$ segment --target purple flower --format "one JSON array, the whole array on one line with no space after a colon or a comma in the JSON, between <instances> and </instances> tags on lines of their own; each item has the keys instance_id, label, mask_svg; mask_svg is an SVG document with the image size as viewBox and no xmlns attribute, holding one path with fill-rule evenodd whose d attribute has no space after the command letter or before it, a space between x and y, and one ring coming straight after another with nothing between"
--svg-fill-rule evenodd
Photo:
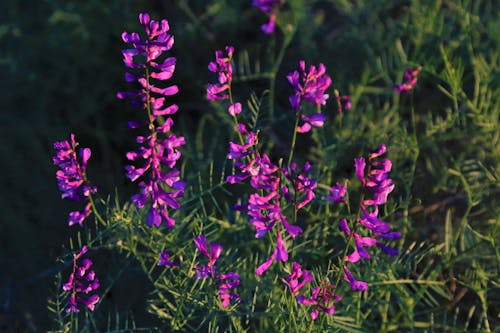
<instances>
[{"instance_id":1,"label":"purple flower","mask_svg":"<svg viewBox=\"0 0 500 333\"><path fill-rule=\"evenodd\" d=\"M328 200L337 203L346 203L345 197L347 193L347 187L344 185L337 183L336 184L336 185L331 187L330 190L330 195L327 195L326 198Z\"/></svg>"},{"instance_id":2,"label":"purple flower","mask_svg":"<svg viewBox=\"0 0 500 333\"><path fill-rule=\"evenodd\" d=\"M302 101L308 101L311 103L315 104L319 111L320 105L325 105L329 95L324 93L331 84L331 78L327 75L325 66L321 64L317 67L313 65L306 71L305 61L299 61L299 69L289 73L286 77L294 90L293 94L288 98L295 113L300 111ZM304 123L298 126L297 131L301 133L309 132L312 127L322 127L326 118L325 115L318 111L318 113L308 116L301 114L301 119Z\"/></svg>"},{"instance_id":3,"label":"purple flower","mask_svg":"<svg viewBox=\"0 0 500 333\"><path fill-rule=\"evenodd\" d=\"M365 188L373 194L372 198L366 199L361 203L360 208L362 213L358 219L357 222L373 233L374 237L362 237L354 235L356 243L356 250L348 257L348 261L355 262L362 258L370 258L369 254L364 249L365 246L371 246L375 244L385 252L391 255L397 254L397 250L386 246L376 239L380 238L391 239L396 239L401 237L401 232L390 231L390 224L382 220L378 215L379 211L378 206L386 203L388 195L392 192L395 186L389 176L392 166L392 162L388 159L379 159L387 152L387 148L385 144L381 144L378 148L370 153L368 167L364 158L355 158L356 175Z\"/></svg>"},{"instance_id":4,"label":"purple flower","mask_svg":"<svg viewBox=\"0 0 500 333\"><path fill-rule=\"evenodd\" d=\"M170 50L174 43L174 37L169 34L169 25L167 20L156 21L151 19L147 13L140 13L139 20L145 31L146 36L143 40L136 32L131 33L123 32L122 38L125 43L130 44L133 48L122 50L125 66L132 71L125 73L125 81L130 82L136 82L141 86L139 90L128 92L118 92L117 97L121 99L127 98L133 106L146 110L148 117L147 121L137 122L129 122L129 127L134 128L145 126L150 130L146 136L139 135L136 140L140 147L135 151L128 152L126 156L128 160L133 161L143 160L143 164L139 167L132 165L126 166L126 175L132 182L144 176L144 181L138 182L141 189L140 193L133 196L132 200L138 208L142 208L149 200L150 206L147 216L147 225L152 226L160 226L163 220L169 228L174 226L175 220L169 215L169 209L178 209L180 205L177 199L184 194L186 184L179 179L180 172L174 168L181 155L178 148L185 144L185 139L170 132L174 122L169 116L178 112L178 106L174 104L168 105L165 97L176 94L178 90L176 85L160 88L156 84L171 78L175 70L176 59L172 57L162 58L164 52Z\"/></svg>"},{"instance_id":5,"label":"purple flower","mask_svg":"<svg viewBox=\"0 0 500 333\"><path fill-rule=\"evenodd\" d=\"M317 182L313 179L307 176L311 168L311 164L308 162L305 163L303 169L299 171L297 169L297 164L293 161L289 168L284 168L282 171L284 175L289 182L289 186L283 186L281 189L287 201L295 205L295 209L298 210L307 205L315 196L314 190L317 188Z\"/></svg>"},{"instance_id":6,"label":"purple flower","mask_svg":"<svg viewBox=\"0 0 500 333\"><path fill-rule=\"evenodd\" d=\"M196 265L195 268L198 272L196 275L197 278L214 277L216 271L215 267L215 263L219 257L222 252L222 247L219 243L211 242L210 241L209 248L207 248L206 238L203 234L193 239L193 240L197 249L208 259L208 263L202 267Z\"/></svg>"},{"instance_id":7,"label":"purple flower","mask_svg":"<svg viewBox=\"0 0 500 333\"><path fill-rule=\"evenodd\" d=\"M170 261L170 256L168 252L167 251L163 251L160 253L160 257L157 266L180 267L180 264Z\"/></svg>"},{"instance_id":8,"label":"purple flower","mask_svg":"<svg viewBox=\"0 0 500 333\"><path fill-rule=\"evenodd\" d=\"M334 294L335 286L327 280L323 282L322 281L321 285L313 288L311 293L311 297L307 298L303 295L296 296L296 299L299 304L311 306L314 308L310 312L312 321L318 318L320 310L324 312L329 315L333 315L335 313L335 309L334 302L339 301L343 298L339 295Z\"/></svg>"},{"instance_id":9,"label":"purple flower","mask_svg":"<svg viewBox=\"0 0 500 333\"><path fill-rule=\"evenodd\" d=\"M329 95L324 93L331 84L331 78L327 75L325 66L320 63L318 67L311 65L306 73L306 68L305 61L303 60L299 62L299 69L292 72L287 75L287 79L294 89L294 93L290 97L290 102L294 111L298 113L302 100L308 101L316 105L316 106L325 105Z\"/></svg>"},{"instance_id":10,"label":"purple flower","mask_svg":"<svg viewBox=\"0 0 500 333\"><path fill-rule=\"evenodd\" d=\"M73 255L73 270L68 280L61 288L65 291L70 291L68 306L66 309L66 313L72 312L79 313L78 305L80 304L86 306L92 311L94 310L96 304L99 300L99 297L96 293L88 296L83 296L83 294L87 295L96 290L99 286L99 281L95 276L95 272L89 268L92 266L92 261L86 258L82 259L81 258L88 250L87 246L83 246L79 253ZM80 265L76 262L81 259Z\"/></svg>"},{"instance_id":11,"label":"purple flower","mask_svg":"<svg viewBox=\"0 0 500 333\"><path fill-rule=\"evenodd\" d=\"M376 239L369 237L364 237L353 231L352 236L355 242L355 247L354 252L344 258L345 261L354 263L359 261L361 258L366 259L371 258L370 254L364 247L371 247L377 243ZM345 236L349 239L351 236L351 231L345 218L344 218L339 221L339 229L344 232Z\"/></svg>"},{"instance_id":12,"label":"purple flower","mask_svg":"<svg viewBox=\"0 0 500 333\"><path fill-rule=\"evenodd\" d=\"M253 0L252 5L260 10L265 13L269 14L269 22L261 26L262 31L267 34L272 34L275 29L275 23L278 10L281 4L282 0Z\"/></svg>"},{"instance_id":13,"label":"purple flower","mask_svg":"<svg viewBox=\"0 0 500 333\"><path fill-rule=\"evenodd\" d=\"M422 68L419 66L415 67L408 67L405 69L403 81L401 84L395 86L394 88L395 92L399 93L408 92L413 89L416 84L418 79L418 75L420 72Z\"/></svg>"},{"instance_id":14,"label":"purple flower","mask_svg":"<svg viewBox=\"0 0 500 333\"><path fill-rule=\"evenodd\" d=\"M365 291L368 287L368 283L361 281L356 280L353 276L352 274L347 267L344 264L343 269L345 274L344 276L344 280L349 283L350 286L353 291Z\"/></svg>"},{"instance_id":15,"label":"purple flower","mask_svg":"<svg viewBox=\"0 0 500 333\"><path fill-rule=\"evenodd\" d=\"M230 291L240 285L239 274L232 272L217 275L215 263L222 253L222 246L218 243L212 242L207 246L206 238L203 234L193 239L196 247L208 260L207 264L200 266L196 265L194 266L197 271L196 276L197 279L206 278L211 278L219 285L219 295L223 309L229 305L231 300L239 299L239 294Z\"/></svg>"},{"instance_id":16,"label":"purple flower","mask_svg":"<svg viewBox=\"0 0 500 333\"><path fill-rule=\"evenodd\" d=\"M309 283L313 280L313 274L308 271L309 270L302 269L300 264L296 262L292 262L292 271L283 281L289 288L293 295L297 296L301 288L305 285Z\"/></svg>"},{"instance_id":17,"label":"purple flower","mask_svg":"<svg viewBox=\"0 0 500 333\"><path fill-rule=\"evenodd\" d=\"M280 261L284 262L288 261L288 253L286 247L286 245L281 236L281 232L279 230L277 233L277 242L276 247L271 256L255 270L257 275L262 275L271 265L274 261Z\"/></svg>"},{"instance_id":18,"label":"purple flower","mask_svg":"<svg viewBox=\"0 0 500 333\"><path fill-rule=\"evenodd\" d=\"M392 167L392 162L388 159L380 161L373 160L383 155L387 151L386 147L383 143L379 148L371 153L369 157L370 162L367 174L366 174L366 162L364 158L356 158L355 161L356 176L366 188L373 193L373 198L362 201L364 205L380 205L386 203L388 194L393 191L394 185L389 177L389 173Z\"/></svg>"},{"instance_id":19,"label":"purple flower","mask_svg":"<svg viewBox=\"0 0 500 333\"><path fill-rule=\"evenodd\" d=\"M221 300L221 304L223 308L225 308L230 305L231 300L239 300L239 295L235 292L231 292L231 289L235 289L240 285L239 274L232 272L230 272L225 274L221 274L217 276L219 289L219 295Z\"/></svg>"},{"instance_id":20,"label":"purple flower","mask_svg":"<svg viewBox=\"0 0 500 333\"><path fill-rule=\"evenodd\" d=\"M227 46L225 48L227 55L224 55L223 51L219 50L215 52L216 57L215 61L210 62L208 66L209 71L216 73L218 77L218 84L208 84L206 96L209 101L225 100L230 98L230 92L233 74L232 61L234 50L234 46ZM232 104L227 112L235 114L241 112L241 104L239 106Z\"/></svg>"},{"instance_id":21,"label":"purple flower","mask_svg":"<svg viewBox=\"0 0 500 333\"><path fill-rule=\"evenodd\" d=\"M77 155L76 148L78 144L75 139L75 135L71 133L70 142L64 141L54 143L55 154L53 158L54 164L61 168L56 173L59 189L63 192L61 198L76 201L81 201L87 198L93 193L97 193L97 188L88 184L86 176L86 166L91 154L90 148L80 148ZM70 212L68 222L70 226L77 224L82 226L84 220L91 214L91 204L89 201L83 210Z\"/></svg>"}]
</instances>

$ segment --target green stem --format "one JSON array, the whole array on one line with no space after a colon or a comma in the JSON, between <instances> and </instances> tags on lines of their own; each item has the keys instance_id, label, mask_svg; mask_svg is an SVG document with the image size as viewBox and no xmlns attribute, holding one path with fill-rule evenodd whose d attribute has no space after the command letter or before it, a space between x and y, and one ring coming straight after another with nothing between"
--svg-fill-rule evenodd
<instances>
[{"instance_id":1,"label":"green stem","mask_svg":"<svg viewBox=\"0 0 500 333\"><path fill-rule=\"evenodd\" d=\"M239 123L236 115L233 115L232 117L235 125L235 129L238 135L240 142L241 145L245 144L245 142L241 134L238 129L238 127ZM231 84L229 84L228 94L229 94L230 105L232 105L234 104L232 92Z\"/></svg>"},{"instance_id":2,"label":"green stem","mask_svg":"<svg viewBox=\"0 0 500 333\"><path fill-rule=\"evenodd\" d=\"M91 204L92 210L95 215L97 219L103 226L107 226L107 222L104 219L100 214L98 211L94 201L91 194L90 196L89 194L89 201Z\"/></svg>"},{"instance_id":3,"label":"green stem","mask_svg":"<svg viewBox=\"0 0 500 333\"><path fill-rule=\"evenodd\" d=\"M300 116L300 111L296 113L296 118L293 131L293 135L292 140L287 166L289 168L291 164L296 143L297 131L298 124Z\"/></svg>"}]
</instances>

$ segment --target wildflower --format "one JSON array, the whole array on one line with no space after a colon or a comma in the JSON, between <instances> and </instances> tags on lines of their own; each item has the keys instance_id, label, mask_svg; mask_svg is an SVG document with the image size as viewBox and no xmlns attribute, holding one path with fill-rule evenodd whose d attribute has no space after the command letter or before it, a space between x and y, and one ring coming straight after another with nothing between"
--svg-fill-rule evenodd
<instances>
[{"instance_id":1,"label":"wildflower","mask_svg":"<svg viewBox=\"0 0 500 333\"><path fill-rule=\"evenodd\" d=\"M394 185L388 175L392 167L392 162L388 159L380 161L375 161L374 159L386 153L386 147L383 143L380 147L369 155L370 162L368 174L365 176L366 161L363 157L355 159L356 176L367 189L373 193L374 197L371 199L364 200L363 205L380 205L386 203L388 194L393 191Z\"/></svg>"},{"instance_id":2,"label":"wildflower","mask_svg":"<svg viewBox=\"0 0 500 333\"><path fill-rule=\"evenodd\" d=\"M331 84L331 78L327 75L325 66L321 64L317 67L313 65L309 67L308 71L306 73L306 68L305 61L299 61L299 69L289 73L286 77L294 90L294 93L289 98L292 108L296 113L300 111L302 101L309 101L317 106L318 112L310 116L307 116L301 113L301 118L304 123L297 128L298 133L305 133L310 131L312 127L322 127L327 116L318 111L321 105L325 105L329 95L324 93Z\"/></svg>"},{"instance_id":3,"label":"wildflower","mask_svg":"<svg viewBox=\"0 0 500 333\"><path fill-rule=\"evenodd\" d=\"M208 100L212 101L229 99L232 80L233 75L232 58L234 51L234 46L226 46L225 50L228 55L223 55L223 51L219 50L216 51L216 57L215 61L210 62L208 66L209 71L216 73L218 77L218 84L208 84L206 96ZM231 105L231 111L229 112L237 113L241 112L241 103L239 106Z\"/></svg>"},{"instance_id":4,"label":"wildflower","mask_svg":"<svg viewBox=\"0 0 500 333\"><path fill-rule=\"evenodd\" d=\"M416 66L418 67L408 67L405 69L403 81L401 84L394 86L394 90L398 93L408 92L413 89L416 84L418 79L418 75L421 70L421 66Z\"/></svg>"},{"instance_id":5,"label":"wildflower","mask_svg":"<svg viewBox=\"0 0 500 333\"><path fill-rule=\"evenodd\" d=\"M77 155L76 148L78 144L75 139L75 135L71 133L70 142L64 141L54 143L54 148L56 152L53 158L53 163L60 168L56 173L59 189L63 192L61 198L76 201L81 201L88 197L92 194L97 192L97 188L93 186L89 185L86 175L86 171L87 163L90 158L91 154L90 148L80 148ZM68 222L70 226L77 224L82 226L84 220L91 214L91 204L89 201L83 210L70 212Z\"/></svg>"},{"instance_id":6,"label":"wildflower","mask_svg":"<svg viewBox=\"0 0 500 333\"><path fill-rule=\"evenodd\" d=\"M253 0L252 5L260 10L265 13L269 14L269 22L261 26L261 30L266 34L272 34L275 29L276 18L279 7L283 0Z\"/></svg>"},{"instance_id":7,"label":"wildflower","mask_svg":"<svg viewBox=\"0 0 500 333\"><path fill-rule=\"evenodd\" d=\"M219 289L219 294L221 301L222 307L225 308L230 305L231 300L239 300L239 295L235 292L231 292L231 289L235 289L240 285L239 274L232 272L230 272L225 274L221 274L217 276Z\"/></svg>"},{"instance_id":8,"label":"wildflower","mask_svg":"<svg viewBox=\"0 0 500 333\"><path fill-rule=\"evenodd\" d=\"M158 262L157 266L162 266L175 267L179 267L180 265L171 261L170 260L170 256L168 252L166 251L162 251L160 254L160 258Z\"/></svg>"},{"instance_id":9,"label":"wildflower","mask_svg":"<svg viewBox=\"0 0 500 333\"><path fill-rule=\"evenodd\" d=\"M196 265L195 268L198 272L196 274L196 278L200 279L203 278L211 278L219 285L219 296L221 300L222 307L224 308L230 305L230 301L239 299L239 294L230 291L240 285L239 274L233 272L229 272L224 274L217 274L215 264L222 252L222 246L218 243L210 242L208 249L205 235L203 234L193 239L196 247L208 260L207 264L200 266Z\"/></svg>"},{"instance_id":10,"label":"wildflower","mask_svg":"<svg viewBox=\"0 0 500 333\"><path fill-rule=\"evenodd\" d=\"M270 257L256 269L256 274L258 275L262 275L271 265L274 261L280 261L284 262L288 261L288 253L286 247L286 245L281 236L281 232L277 231L277 244L275 249Z\"/></svg>"},{"instance_id":11,"label":"wildflower","mask_svg":"<svg viewBox=\"0 0 500 333\"><path fill-rule=\"evenodd\" d=\"M313 308L310 313L312 321L318 318L320 310L324 312L329 315L333 315L335 313L335 309L334 302L339 301L343 298L339 295L335 295L333 291L336 287L327 280L322 282L320 286L314 287L311 292L311 297L307 298L303 295L296 296L296 299L299 304L312 306Z\"/></svg>"},{"instance_id":12,"label":"wildflower","mask_svg":"<svg viewBox=\"0 0 500 333\"><path fill-rule=\"evenodd\" d=\"M294 89L294 94L291 95L289 99L293 109L296 113L300 108L302 100L308 101L318 106L321 105L325 105L329 95L324 93L331 84L331 78L327 75L325 66L320 63L318 67L311 65L306 73L306 68L305 61L303 60L299 62L299 71L295 70L287 75L287 79Z\"/></svg>"},{"instance_id":13,"label":"wildflower","mask_svg":"<svg viewBox=\"0 0 500 333\"><path fill-rule=\"evenodd\" d=\"M308 271L309 270L302 269L301 265L296 262L292 262L292 271L283 281L289 288L293 295L297 296L301 288L313 280L313 274Z\"/></svg>"},{"instance_id":14,"label":"wildflower","mask_svg":"<svg viewBox=\"0 0 500 333\"><path fill-rule=\"evenodd\" d=\"M331 187L330 190L330 195L327 195L326 198L328 200L337 203L346 203L345 197L347 193L347 187L344 185L337 183L336 184L336 185Z\"/></svg>"},{"instance_id":15,"label":"wildflower","mask_svg":"<svg viewBox=\"0 0 500 333\"><path fill-rule=\"evenodd\" d=\"M365 291L368 287L368 283L361 281L356 280L348 269L344 264L343 269L345 274L344 276L344 280L349 283L350 286L353 291Z\"/></svg>"},{"instance_id":16,"label":"wildflower","mask_svg":"<svg viewBox=\"0 0 500 333\"><path fill-rule=\"evenodd\" d=\"M207 249L206 237L203 234L193 239L193 240L197 249L208 259L208 263L204 267L196 266L194 267L198 272L196 276L199 278L212 276L215 276L216 269L215 267L215 263L219 257L222 252L222 246L218 243L210 242L209 247L210 250Z\"/></svg>"},{"instance_id":17,"label":"wildflower","mask_svg":"<svg viewBox=\"0 0 500 333\"><path fill-rule=\"evenodd\" d=\"M124 62L126 67L134 72L125 72L125 81L139 83L141 89L129 92L118 92L117 97L121 99L128 98L132 105L146 110L148 115L147 122L129 122L129 127L136 128L144 125L148 127L149 133L144 136L137 136L136 142L141 145L137 151L127 152L127 159L131 161L144 160L144 164L140 168L133 165L126 166L127 176L131 181L135 181L149 172L149 178L139 182L141 189L140 193L133 196L132 200L138 208L144 207L149 199L150 206L146 221L149 226L160 226L163 220L169 228L174 226L175 220L169 215L169 209L178 209L180 205L177 199L183 195L186 184L179 179L180 172L174 168L181 155L178 148L185 144L184 138L170 132L174 122L169 116L178 112L177 104L167 105L165 97L178 93L178 87L174 85L164 88L160 88L155 85L154 80L161 82L170 79L175 71L176 59L172 57L165 58L163 61L159 60L165 51L169 51L174 43L174 37L168 33L170 28L167 20L156 21L151 19L147 13L140 13L139 20L144 29L147 37L142 40L138 33L123 32L122 38L125 43L131 44L133 48L123 50ZM163 115L168 118L159 120Z\"/></svg>"},{"instance_id":18,"label":"wildflower","mask_svg":"<svg viewBox=\"0 0 500 333\"><path fill-rule=\"evenodd\" d=\"M88 294L94 292L99 286L99 281L95 276L95 271L91 270L92 262L91 260L86 258L82 259L79 266L77 262L88 250L87 246L83 246L79 253L73 255L73 270L69 277L68 281L63 285L62 290L71 292L68 303L66 313L72 312L79 313L78 305L80 304L88 307L92 312L94 309L96 304L99 300L99 296L97 294L93 294L88 297L82 297L82 294Z\"/></svg>"},{"instance_id":19,"label":"wildflower","mask_svg":"<svg viewBox=\"0 0 500 333\"><path fill-rule=\"evenodd\" d=\"M314 179L307 177L307 173L311 170L311 164L308 162L305 163L303 168L301 171L297 171L297 164L294 162L292 162L289 168L283 169L283 173L286 178L292 186L293 196L291 194L289 187L283 186L281 189L284 194L286 199L290 202L294 204L297 210L302 208L312 201L315 195L314 191L318 185ZM299 198L303 192L303 199L299 202Z\"/></svg>"}]
</instances>

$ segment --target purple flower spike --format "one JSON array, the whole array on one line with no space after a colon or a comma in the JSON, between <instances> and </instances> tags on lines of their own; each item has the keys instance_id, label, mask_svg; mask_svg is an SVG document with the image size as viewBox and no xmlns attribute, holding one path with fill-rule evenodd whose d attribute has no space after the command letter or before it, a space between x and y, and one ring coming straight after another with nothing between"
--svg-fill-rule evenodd
<instances>
[{"instance_id":1,"label":"purple flower spike","mask_svg":"<svg viewBox=\"0 0 500 333\"><path fill-rule=\"evenodd\" d=\"M407 67L404 73L404 78L402 83L394 87L395 92L400 93L404 93L408 92L414 88L417 82L418 78L418 76L422 68L419 66L415 67Z\"/></svg>"},{"instance_id":2,"label":"purple flower spike","mask_svg":"<svg viewBox=\"0 0 500 333\"><path fill-rule=\"evenodd\" d=\"M393 191L395 186L389 176L392 166L392 162L388 159L379 159L388 152L385 144L381 144L378 148L369 154L369 165L367 166L364 158L355 158L356 175L366 190L372 193L374 197L363 200L360 206L362 213L357 222L368 230L373 233L374 237L364 237L354 234L356 245L356 250L350 255L346 257L346 261L355 262L362 258L365 259L371 258L369 254L364 248L365 247L376 245L389 255L393 255L397 254L397 250L393 248L386 246L377 239L381 238L390 239L396 239L401 237L401 233L396 231L391 231L389 223L381 219L378 215L379 211L378 206L386 203L388 195Z\"/></svg>"},{"instance_id":3,"label":"purple flower spike","mask_svg":"<svg viewBox=\"0 0 500 333\"><path fill-rule=\"evenodd\" d=\"M89 268L92 266L92 261L85 258L81 260L80 266L77 261L83 257L83 256L88 250L87 246L84 245L78 253L73 255L73 270L69 277L68 281L62 286L62 290L71 292L68 301L68 306L66 309L66 313L74 312L77 313L80 311L78 307L79 304L86 306L92 311L94 310L96 304L99 300L99 296L95 294L85 297L81 294L88 294L96 290L99 286L99 281L95 276L95 272Z\"/></svg>"},{"instance_id":4,"label":"purple flower spike","mask_svg":"<svg viewBox=\"0 0 500 333\"><path fill-rule=\"evenodd\" d=\"M225 50L228 55L224 55L223 51L219 50L216 51L216 57L215 61L210 62L208 66L209 71L216 73L218 77L218 84L208 84L206 96L209 101L225 100L230 98L229 92L230 90L233 76L232 59L234 51L234 47L230 46L226 46ZM238 107L233 104L228 111L231 115L239 113L238 111ZM241 103L239 106L239 110L241 113Z\"/></svg>"},{"instance_id":5,"label":"purple flower spike","mask_svg":"<svg viewBox=\"0 0 500 333\"><path fill-rule=\"evenodd\" d=\"M133 106L143 109L147 112L148 117L147 121L129 121L129 127L136 128L144 126L149 129L149 134L137 136L138 149L127 153L127 159L131 161L143 161L142 166L138 167L131 165L126 166L126 174L131 181L135 181L142 177L147 178L139 183L141 189L140 193L133 196L132 200L138 208L144 207L149 200L150 205L146 221L148 226L160 226L164 220L168 228L174 227L175 221L170 215L169 210L181 207L177 199L183 196L186 185L179 177L180 172L174 169L177 162L181 156L181 152L177 149L185 144L185 139L170 132L174 122L169 116L175 114L179 107L175 104L168 105L165 98L178 93L178 87L174 85L162 88L157 85L172 77L176 67L176 58L172 57L163 58L163 53L172 49L174 42L174 37L168 33L170 28L167 20L156 21L151 19L147 13L140 13L139 20L144 29L146 35L143 40L138 33L123 32L122 37L123 41L133 47L122 51L125 65L130 71L125 73L125 81L130 82L137 82L140 89L130 92L118 92L117 97L121 99L128 99Z\"/></svg>"},{"instance_id":6,"label":"purple flower spike","mask_svg":"<svg viewBox=\"0 0 500 333\"><path fill-rule=\"evenodd\" d=\"M290 100L292 107L295 112L299 111L302 100L305 100L316 105L316 106L325 105L329 95L325 93L326 89L330 86L332 82L330 76L327 75L325 66L321 64L317 67L313 65L309 67L308 71L306 72L305 60L299 61L299 69L292 72L287 75L287 79L294 89L294 93L290 96Z\"/></svg>"},{"instance_id":7,"label":"purple flower spike","mask_svg":"<svg viewBox=\"0 0 500 333\"><path fill-rule=\"evenodd\" d=\"M353 276L352 274L347 267L344 264L343 269L345 274L344 276L344 280L349 283L350 286L353 291L365 291L368 287L368 283L361 281L356 280Z\"/></svg>"},{"instance_id":8,"label":"purple flower spike","mask_svg":"<svg viewBox=\"0 0 500 333\"><path fill-rule=\"evenodd\" d=\"M239 295L235 292L231 292L231 289L235 289L240 285L239 274L233 272L229 272L229 273L217 275L217 279L219 280L218 287L219 285L219 295L221 300L221 304L224 309L230 305L231 300L239 300Z\"/></svg>"},{"instance_id":9,"label":"purple flower spike","mask_svg":"<svg viewBox=\"0 0 500 333\"><path fill-rule=\"evenodd\" d=\"M89 185L86 175L86 167L92 151L88 148L80 148L77 155L76 148L78 144L75 139L75 135L71 133L70 142L64 141L54 143L55 154L53 158L54 164L61 168L56 173L59 189L63 192L61 198L76 201L83 201L92 194L97 192L97 188L93 186ZM69 214L68 224L71 226L77 224L82 226L84 220L91 214L91 203L88 202L83 211L74 211Z\"/></svg>"}]
</instances>

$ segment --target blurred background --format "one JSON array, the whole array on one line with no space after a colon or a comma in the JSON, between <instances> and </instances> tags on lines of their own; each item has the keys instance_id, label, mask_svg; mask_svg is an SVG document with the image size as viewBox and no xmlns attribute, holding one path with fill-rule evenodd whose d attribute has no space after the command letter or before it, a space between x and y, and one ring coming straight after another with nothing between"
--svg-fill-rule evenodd
<instances>
[{"instance_id":1,"label":"blurred background","mask_svg":"<svg viewBox=\"0 0 500 333\"><path fill-rule=\"evenodd\" d=\"M267 17L244 0L135 1L127 0L3 0L0 4L0 157L1 190L0 211L0 331L31 332L45 331L52 327L46 301L57 287L52 276L62 269L55 261L66 249L68 237L75 232L67 226L67 215L75 206L61 200L55 178L56 168L52 165L53 141L68 140L70 133L75 133L81 146L93 149L87 173L101 193L113 195L117 191L124 202L137 188L124 177L125 154L134 146L134 137L125 124L134 117L134 110L115 97L117 91L131 89L123 80L124 68L120 51L124 46L120 36L123 30L140 31L137 17L139 12L149 12L154 19L168 18L176 42L171 54L177 58L177 68L172 82L179 85L180 93L172 99L181 107L176 119L176 132L194 140L202 123L213 131L219 130L220 124L204 97L206 84L214 79L206 69L216 50L230 44L247 51L252 64L259 59L265 70L268 45L276 41L261 33L259 26L266 22ZM363 154L385 140L398 157L395 169L404 170L414 155L408 152L409 99L401 99L392 92L393 85L399 83L405 66L422 65L424 69L414 96L419 155L416 171L399 175L399 181L408 183L399 191L401 201L409 205L416 228L408 231L412 240L427 239L437 242L443 237L441 223L447 213L459 217L465 213L467 196L461 178L449 173L449 168L461 171L479 203L473 207L476 220L484 221L484 229L498 223L498 177L499 165L498 129L499 87L498 64L499 8L494 1L305 1L306 16L286 53L280 70L282 79L277 85L277 109L288 110L289 88L284 76L303 58L309 64L323 62L341 93L351 94L354 108L345 115L346 128L330 128L337 148L327 153L313 152L311 159L335 158L339 176L352 172L352 159L355 153ZM135 309L139 319L147 320L140 298L123 301L116 292L111 294L117 307ZM490 98L488 108L470 111L465 100L477 94L477 90ZM193 144L186 148L186 157L202 164L208 160L209 154ZM459 107L439 89L440 85L463 100ZM142 278L131 273L121 282L122 289ZM250 86L260 94L266 86L256 79ZM239 91L248 92L247 82L240 82ZM328 112L335 118L336 106L332 103ZM483 80L476 87L478 74ZM472 297L468 302L480 302Z\"/></svg>"}]
</instances>

